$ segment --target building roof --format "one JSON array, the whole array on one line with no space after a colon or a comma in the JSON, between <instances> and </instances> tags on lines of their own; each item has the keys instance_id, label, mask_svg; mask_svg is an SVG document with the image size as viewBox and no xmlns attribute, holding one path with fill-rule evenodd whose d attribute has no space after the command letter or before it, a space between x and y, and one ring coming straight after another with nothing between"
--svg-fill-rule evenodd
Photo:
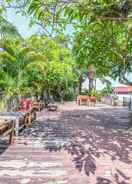
<instances>
[{"instance_id":1,"label":"building roof","mask_svg":"<svg viewBox=\"0 0 132 184\"><path fill-rule=\"evenodd\" d=\"M115 87L114 90L115 93L131 93L132 91L132 86L117 86L119 87Z\"/></svg>"}]
</instances>

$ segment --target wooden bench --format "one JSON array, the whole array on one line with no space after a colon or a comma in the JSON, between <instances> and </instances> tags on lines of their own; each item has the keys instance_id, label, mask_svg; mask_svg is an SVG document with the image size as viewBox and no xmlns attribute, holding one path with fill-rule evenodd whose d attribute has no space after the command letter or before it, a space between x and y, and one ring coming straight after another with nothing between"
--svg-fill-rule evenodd
<instances>
[{"instance_id":1,"label":"wooden bench","mask_svg":"<svg viewBox=\"0 0 132 184\"><path fill-rule=\"evenodd\" d=\"M41 111L43 108L43 103L41 102L33 101L32 105L30 106L33 108L37 111Z\"/></svg>"},{"instance_id":2,"label":"wooden bench","mask_svg":"<svg viewBox=\"0 0 132 184\"><path fill-rule=\"evenodd\" d=\"M25 121L27 125L30 125L36 118L36 109L32 108L28 110L25 112Z\"/></svg>"},{"instance_id":3,"label":"wooden bench","mask_svg":"<svg viewBox=\"0 0 132 184\"><path fill-rule=\"evenodd\" d=\"M10 144L13 143L14 133L14 123L15 122L11 121L0 120L0 137L2 137L2 138L9 135L9 142Z\"/></svg>"}]
</instances>

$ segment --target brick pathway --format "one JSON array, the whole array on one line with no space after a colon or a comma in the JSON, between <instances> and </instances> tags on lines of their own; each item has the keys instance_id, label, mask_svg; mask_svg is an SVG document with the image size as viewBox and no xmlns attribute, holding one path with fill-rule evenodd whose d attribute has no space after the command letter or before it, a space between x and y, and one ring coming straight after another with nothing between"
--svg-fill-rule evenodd
<instances>
[{"instance_id":1,"label":"brick pathway","mask_svg":"<svg viewBox=\"0 0 132 184\"><path fill-rule=\"evenodd\" d=\"M4 150L0 157L0 184L132 184L132 114L127 109L119 108L114 108L102 105L98 105L94 108L90 108L85 106L80 107L72 102L59 107L58 112L48 112L45 110L38 114L38 120L30 127L24 130L15 144L7 148L0 146L0 152Z\"/></svg>"},{"instance_id":2,"label":"brick pathway","mask_svg":"<svg viewBox=\"0 0 132 184\"><path fill-rule=\"evenodd\" d=\"M70 184L68 183L74 184L76 179L77 177L78 179L78 174L79 174L77 170L75 170L72 164L71 159L67 153L63 151L57 152L50 152L45 150L40 146L33 144L30 145L29 141L30 142L36 142L37 140L36 139L31 141L28 140L28 145L20 144L20 142L22 143L22 139L21 141L19 139L19 144L14 145L12 146L4 152L5 153L0 156L0 184ZM84 177L85 178L79 177L84 184L87 179L88 178ZM78 184L81 183L77 181L76 183Z\"/></svg>"}]
</instances>

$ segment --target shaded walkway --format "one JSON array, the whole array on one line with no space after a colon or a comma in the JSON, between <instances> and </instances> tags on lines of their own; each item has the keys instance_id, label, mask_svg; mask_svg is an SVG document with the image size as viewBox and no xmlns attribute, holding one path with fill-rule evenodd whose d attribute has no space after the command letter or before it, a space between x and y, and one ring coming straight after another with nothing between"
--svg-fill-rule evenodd
<instances>
[{"instance_id":1,"label":"shaded walkway","mask_svg":"<svg viewBox=\"0 0 132 184\"><path fill-rule=\"evenodd\" d=\"M60 111L56 113L51 113L44 111L40 114L38 120L30 127L26 129L21 133L21 137L16 145L13 146L4 153L0 158L0 183L5 177L7 181L3 180L6 184L11 183L10 177L12 178L12 182L17 181L16 183L31 183L64 184L62 183L71 184L83 184L87 183L94 184L132 184L132 115L127 109L117 108L113 108L106 106L102 106L102 105L92 109L84 106L79 107L72 103L68 103L64 106L60 107ZM14 160L14 154L15 156L15 163Z\"/></svg>"}]
</instances>

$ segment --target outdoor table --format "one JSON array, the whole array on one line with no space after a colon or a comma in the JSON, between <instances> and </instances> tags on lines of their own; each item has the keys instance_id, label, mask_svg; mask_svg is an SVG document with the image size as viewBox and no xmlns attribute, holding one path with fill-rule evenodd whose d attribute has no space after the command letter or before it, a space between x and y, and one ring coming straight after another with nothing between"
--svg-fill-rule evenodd
<instances>
[{"instance_id":1,"label":"outdoor table","mask_svg":"<svg viewBox=\"0 0 132 184\"><path fill-rule=\"evenodd\" d=\"M15 135L18 136L19 134L19 130L21 130L25 125L26 124L22 124L20 127L20 119L23 118L24 120L24 117L22 113L7 112L3 112L5 113L0 113L0 120L12 120L14 122L15 126Z\"/></svg>"},{"instance_id":2,"label":"outdoor table","mask_svg":"<svg viewBox=\"0 0 132 184\"><path fill-rule=\"evenodd\" d=\"M56 111L58 107L56 104L48 104L47 109L50 111Z\"/></svg>"}]
</instances>

